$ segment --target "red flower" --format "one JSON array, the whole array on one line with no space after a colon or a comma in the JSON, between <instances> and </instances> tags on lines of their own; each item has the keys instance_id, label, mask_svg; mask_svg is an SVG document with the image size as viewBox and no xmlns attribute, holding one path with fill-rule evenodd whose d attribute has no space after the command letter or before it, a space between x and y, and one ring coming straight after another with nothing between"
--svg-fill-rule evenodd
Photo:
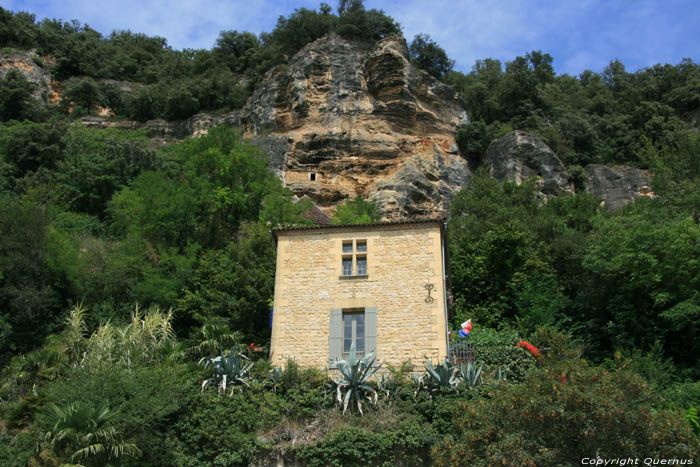
<instances>
[{"instance_id":1,"label":"red flower","mask_svg":"<svg viewBox=\"0 0 700 467\"><path fill-rule=\"evenodd\" d=\"M252 349L255 345L255 343L253 342L249 345L249 349L250 348Z\"/></svg>"},{"instance_id":2,"label":"red flower","mask_svg":"<svg viewBox=\"0 0 700 467\"><path fill-rule=\"evenodd\" d=\"M515 346L520 347L526 349L532 356L536 358L540 358L541 354L538 348L526 341L521 341L515 344L517 345Z\"/></svg>"}]
</instances>

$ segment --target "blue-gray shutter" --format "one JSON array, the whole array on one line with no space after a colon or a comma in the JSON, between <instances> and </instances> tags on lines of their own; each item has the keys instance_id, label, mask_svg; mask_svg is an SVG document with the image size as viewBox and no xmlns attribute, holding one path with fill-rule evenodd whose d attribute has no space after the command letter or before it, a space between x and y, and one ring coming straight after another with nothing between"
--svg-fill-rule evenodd
<instances>
[{"instance_id":1,"label":"blue-gray shutter","mask_svg":"<svg viewBox=\"0 0 700 467\"><path fill-rule=\"evenodd\" d=\"M332 365L336 360L341 358L342 354L343 336L343 332L342 309L331 309L329 336L329 360Z\"/></svg>"},{"instance_id":2,"label":"blue-gray shutter","mask_svg":"<svg viewBox=\"0 0 700 467\"><path fill-rule=\"evenodd\" d=\"M377 350L377 307L370 307L365 309L365 353L368 354Z\"/></svg>"}]
</instances>

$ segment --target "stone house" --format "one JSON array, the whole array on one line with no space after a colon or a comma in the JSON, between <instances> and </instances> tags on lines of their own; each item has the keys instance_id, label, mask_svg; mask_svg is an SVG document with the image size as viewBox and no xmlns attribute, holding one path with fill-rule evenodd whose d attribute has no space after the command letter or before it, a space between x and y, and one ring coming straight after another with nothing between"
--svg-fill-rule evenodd
<instances>
[{"instance_id":1,"label":"stone house","mask_svg":"<svg viewBox=\"0 0 700 467\"><path fill-rule=\"evenodd\" d=\"M445 225L439 220L407 222L390 222L367 225L332 225L275 229L273 235L277 244L277 258L271 343L272 365L281 366L291 357L301 366L333 369L335 359L344 359L353 343L359 355L376 351L379 360L397 366L409 359L414 364L421 365L425 355L434 361L445 359L448 351L448 339L446 293L446 273L447 269Z\"/></svg>"}]
</instances>

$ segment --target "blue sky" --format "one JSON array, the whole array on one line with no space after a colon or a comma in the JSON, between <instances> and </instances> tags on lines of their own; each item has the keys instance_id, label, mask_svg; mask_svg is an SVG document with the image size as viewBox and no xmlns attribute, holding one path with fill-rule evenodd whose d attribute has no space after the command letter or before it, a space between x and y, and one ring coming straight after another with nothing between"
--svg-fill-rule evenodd
<instances>
[{"instance_id":1,"label":"blue sky","mask_svg":"<svg viewBox=\"0 0 700 467\"><path fill-rule=\"evenodd\" d=\"M445 49L450 57L457 61L457 70L468 72L477 59L492 58L508 61L533 49L552 54L557 73L577 74L588 68L599 73L612 59L618 59L631 71L658 63L678 64L684 56L700 62L700 0L558 0L521 1L509 0L365 0L365 7L382 9L402 24L404 34L409 41L418 33L427 33ZM273 29L279 15L287 15L298 7L317 8L321 2L304 0L2 0L0 4L8 10L33 12L40 19L46 17L66 20L77 19L106 34L117 28L165 37L173 48L211 48L221 30L245 30L257 33ZM337 1L326 0L334 8Z\"/></svg>"}]
</instances>

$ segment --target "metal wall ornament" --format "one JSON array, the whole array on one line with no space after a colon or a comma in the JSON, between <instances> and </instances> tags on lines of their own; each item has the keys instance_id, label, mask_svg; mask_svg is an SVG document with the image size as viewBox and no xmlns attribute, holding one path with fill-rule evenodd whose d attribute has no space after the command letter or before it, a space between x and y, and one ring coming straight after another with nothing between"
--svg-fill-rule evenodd
<instances>
[{"instance_id":1,"label":"metal wall ornament","mask_svg":"<svg viewBox=\"0 0 700 467\"><path fill-rule=\"evenodd\" d=\"M425 302L430 304L434 302L434 298L431 295L431 291L435 288L434 284L427 283L426 285L425 283L425 288L428 292L428 296L425 298Z\"/></svg>"}]
</instances>

